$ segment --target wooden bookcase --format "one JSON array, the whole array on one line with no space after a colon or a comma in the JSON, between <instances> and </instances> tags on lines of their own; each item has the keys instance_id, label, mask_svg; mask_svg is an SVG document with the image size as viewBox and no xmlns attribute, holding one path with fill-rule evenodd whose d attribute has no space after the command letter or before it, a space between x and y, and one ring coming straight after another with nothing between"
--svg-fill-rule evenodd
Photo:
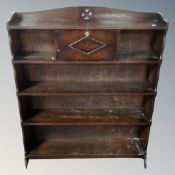
<instances>
[{"instance_id":1,"label":"wooden bookcase","mask_svg":"<svg viewBox=\"0 0 175 175\"><path fill-rule=\"evenodd\" d=\"M14 13L7 24L10 40L10 44L14 69L24 142L26 167L29 159L79 158L119 157L143 158L145 167L146 163L147 148L156 92L166 33L168 28L168 24L159 13L145 13L98 7L72 7L66 8L34 12Z\"/></svg>"}]
</instances>

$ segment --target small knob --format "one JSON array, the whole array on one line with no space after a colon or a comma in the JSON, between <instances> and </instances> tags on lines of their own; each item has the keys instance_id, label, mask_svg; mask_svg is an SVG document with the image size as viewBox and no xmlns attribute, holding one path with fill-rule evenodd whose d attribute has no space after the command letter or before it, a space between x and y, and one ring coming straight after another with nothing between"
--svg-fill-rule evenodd
<instances>
[{"instance_id":1,"label":"small knob","mask_svg":"<svg viewBox=\"0 0 175 175\"><path fill-rule=\"evenodd\" d=\"M51 60L55 61L57 59L55 57L51 57Z\"/></svg>"},{"instance_id":2,"label":"small knob","mask_svg":"<svg viewBox=\"0 0 175 175\"><path fill-rule=\"evenodd\" d=\"M88 37L89 37L90 33L89 31L85 31L85 36Z\"/></svg>"}]
</instances>

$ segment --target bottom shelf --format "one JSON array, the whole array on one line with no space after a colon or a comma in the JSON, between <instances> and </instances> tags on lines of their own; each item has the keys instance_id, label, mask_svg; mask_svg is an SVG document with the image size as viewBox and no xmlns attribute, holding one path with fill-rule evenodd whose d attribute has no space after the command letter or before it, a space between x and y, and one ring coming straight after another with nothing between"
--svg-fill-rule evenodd
<instances>
[{"instance_id":1,"label":"bottom shelf","mask_svg":"<svg viewBox=\"0 0 175 175\"><path fill-rule=\"evenodd\" d=\"M66 158L97 158L124 157L130 157L143 158L145 153L143 147L139 138L132 138L127 139L117 138L85 138L81 139L64 139L40 140L36 145L36 147L26 155L26 158L31 159L47 159Z\"/></svg>"}]
</instances>

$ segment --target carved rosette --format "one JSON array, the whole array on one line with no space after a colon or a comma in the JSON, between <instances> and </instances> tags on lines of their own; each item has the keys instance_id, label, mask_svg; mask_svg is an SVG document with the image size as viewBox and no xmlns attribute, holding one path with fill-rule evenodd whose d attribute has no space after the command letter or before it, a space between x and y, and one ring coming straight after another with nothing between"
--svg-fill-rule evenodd
<instances>
[{"instance_id":1,"label":"carved rosette","mask_svg":"<svg viewBox=\"0 0 175 175\"><path fill-rule=\"evenodd\" d=\"M82 19L87 20L87 21L91 19L92 19L93 15L92 9L91 11L88 7L86 10L85 8L81 14Z\"/></svg>"}]
</instances>

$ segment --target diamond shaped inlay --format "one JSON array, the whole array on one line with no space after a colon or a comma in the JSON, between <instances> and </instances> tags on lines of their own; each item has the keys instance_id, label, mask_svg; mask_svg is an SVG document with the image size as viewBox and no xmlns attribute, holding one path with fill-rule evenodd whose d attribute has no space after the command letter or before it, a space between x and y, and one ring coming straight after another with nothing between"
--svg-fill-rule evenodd
<instances>
[{"instance_id":1,"label":"diamond shaped inlay","mask_svg":"<svg viewBox=\"0 0 175 175\"><path fill-rule=\"evenodd\" d=\"M106 46L106 43L103 43L103 42L96 39L91 36L85 36L74 42L69 45L70 48L80 52L81 53L88 55L93 53L101 49Z\"/></svg>"}]
</instances>

